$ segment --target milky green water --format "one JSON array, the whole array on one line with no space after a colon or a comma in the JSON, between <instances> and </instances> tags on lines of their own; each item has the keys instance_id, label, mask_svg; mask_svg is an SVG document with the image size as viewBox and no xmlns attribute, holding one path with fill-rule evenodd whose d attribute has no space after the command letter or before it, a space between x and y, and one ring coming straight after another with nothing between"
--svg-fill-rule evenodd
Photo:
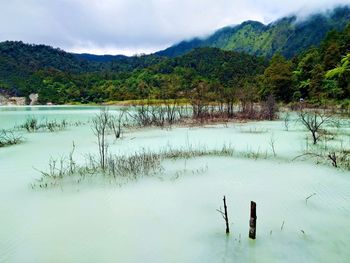
<instances>
[{"instance_id":1,"label":"milky green water","mask_svg":"<svg viewBox=\"0 0 350 263\"><path fill-rule=\"evenodd\" d=\"M293 124L289 132L285 131L281 121L210 126L201 128L145 129L126 131L121 140L116 141L110 136L111 151L117 154L128 154L144 148L154 150L169 146L204 145L209 148L229 144L239 151L258 151L271 153L270 141L273 137L278 158L269 160L255 160L240 158L207 157L190 160L166 161L164 175L159 177L145 178L119 186L102 180L87 181L79 185L63 185L57 188L44 190L33 190L30 186L40 175L39 170L48 168L48 159L69 153L73 140L76 146L75 158L79 161L84 161L84 154L97 152L96 143L88 121L99 111L99 107L0 107L0 128L9 128L22 123L28 115L57 120L66 119L70 122L81 122L79 126L70 126L67 130L55 133L23 133L25 140L23 144L0 149L0 262L215 262L349 262L350 254L350 174L326 166L316 165L312 162L290 162L305 146L305 133L301 127ZM248 240L249 220L249 205L251 200L257 201L257 241ZM226 237L224 222L216 209L222 206L222 195L227 196L231 233ZM304 198L316 193L306 204Z\"/></svg>"}]
</instances>

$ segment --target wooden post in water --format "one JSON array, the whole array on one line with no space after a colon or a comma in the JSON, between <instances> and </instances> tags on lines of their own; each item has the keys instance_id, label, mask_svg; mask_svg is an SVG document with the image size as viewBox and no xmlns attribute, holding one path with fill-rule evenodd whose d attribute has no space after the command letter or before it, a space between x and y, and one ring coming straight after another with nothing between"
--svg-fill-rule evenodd
<instances>
[{"instance_id":1,"label":"wooden post in water","mask_svg":"<svg viewBox=\"0 0 350 263\"><path fill-rule=\"evenodd\" d=\"M218 208L217 210L222 216L225 221L226 227L226 234L229 234L230 232L229 227L229 223L227 209L226 200L225 195L223 199L224 205L224 211L222 211L221 207L220 210Z\"/></svg>"},{"instance_id":2,"label":"wooden post in water","mask_svg":"<svg viewBox=\"0 0 350 263\"><path fill-rule=\"evenodd\" d=\"M229 234L230 233L229 226L228 216L227 209L226 200L225 195L223 199L224 205L224 211L225 215L224 217L226 225L226 234Z\"/></svg>"},{"instance_id":3,"label":"wooden post in water","mask_svg":"<svg viewBox=\"0 0 350 263\"><path fill-rule=\"evenodd\" d=\"M250 223L249 238L254 239L256 239L256 222L257 218L256 211L256 203L252 201L251 202L251 206L250 219Z\"/></svg>"}]
</instances>

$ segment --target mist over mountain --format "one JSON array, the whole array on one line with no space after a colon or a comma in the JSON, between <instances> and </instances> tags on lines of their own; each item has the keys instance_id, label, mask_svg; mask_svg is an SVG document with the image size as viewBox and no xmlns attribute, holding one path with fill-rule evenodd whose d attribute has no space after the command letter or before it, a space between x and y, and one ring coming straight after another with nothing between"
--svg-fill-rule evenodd
<instances>
[{"instance_id":1,"label":"mist over mountain","mask_svg":"<svg viewBox=\"0 0 350 263\"><path fill-rule=\"evenodd\" d=\"M247 21L235 26L230 26L220 29L213 34L205 38L196 38L187 41L183 41L164 50L156 53L161 56L174 57L184 54L198 47L214 47L226 50L244 52L252 55L272 57L277 51L286 57L290 58L302 51L312 46L317 46L330 30L342 30L350 20L350 6L338 7L331 11L324 13L319 13L306 17L299 18L296 16L285 17L266 25L260 22L252 21Z\"/></svg>"}]
</instances>

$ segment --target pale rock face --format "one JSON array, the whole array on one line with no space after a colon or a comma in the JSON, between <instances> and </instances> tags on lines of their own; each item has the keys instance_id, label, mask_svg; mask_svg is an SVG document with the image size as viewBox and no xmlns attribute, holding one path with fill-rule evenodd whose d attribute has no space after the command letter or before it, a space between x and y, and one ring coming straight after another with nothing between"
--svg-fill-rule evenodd
<instances>
[{"instance_id":1,"label":"pale rock face","mask_svg":"<svg viewBox=\"0 0 350 263\"><path fill-rule=\"evenodd\" d=\"M38 102L39 95L37 93L33 93L29 95L30 103L30 105L36 105Z\"/></svg>"},{"instance_id":2,"label":"pale rock face","mask_svg":"<svg viewBox=\"0 0 350 263\"><path fill-rule=\"evenodd\" d=\"M10 105L21 106L26 105L26 98L24 97L9 97L9 98L3 95L0 95L0 105Z\"/></svg>"},{"instance_id":3,"label":"pale rock face","mask_svg":"<svg viewBox=\"0 0 350 263\"><path fill-rule=\"evenodd\" d=\"M7 104L7 100L4 96L0 95L0 105L4 105Z\"/></svg>"},{"instance_id":4,"label":"pale rock face","mask_svg":"<svg viewBox=\"0 0 350 263\"><path fill-rule=\"evenodd\" d=\"M14 97L8 97L4 95L0 95L0 105L9 105L22 106L27 105L27 98L25 97L18 97L12 96ZM38 103L39 94L33 93L29 95L30 103L30 105L37 105Z\"/></svg>"},{"instance_id":5,"label":"pale rock face","mask_svg":"<svg viewBox=\"0 0 350 263\"><path fill-rule=\"evenodd\" d=\"M24 97L10 97L10 102L9 104L21 106L19 105L26 105L26 98Z\"/></svg>"}]
</instances>

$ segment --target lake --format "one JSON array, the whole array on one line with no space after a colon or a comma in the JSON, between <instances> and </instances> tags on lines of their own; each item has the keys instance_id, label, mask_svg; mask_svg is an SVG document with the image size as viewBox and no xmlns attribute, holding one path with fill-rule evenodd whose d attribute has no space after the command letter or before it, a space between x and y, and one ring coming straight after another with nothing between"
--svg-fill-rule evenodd
<instances>
[{"instance_id":1,"label":"lake","mask_svg":"<svg viewBox=\"0 0 350 263\"><path fill-rule=\"evenodd\" d=\"M233 156L208 156L162 161L162 172L151 176L144 176L134 180L109 179L101 175L92 176L79 183L72 179L44 189L31 187L49 167L50 158L57 159L68 155L74 142L75 148L74 157L77 163L83 164L88 154L98 154L97 141L91 128L91 119L100 112L100 107L80 107L76 106L38 107L0 107L0 128L9 129L22 124L29 117L60 121L65 119L69 124L65 130L54 132L41 131L29 134L23 130L16 131L23 135L24 142L18 145L0 148L0 262L163 262L309 262L348 262L350 255L350 172L325 164L318 164L313 160L293 159L306 149L309 135L299 123L292 121L287 132L282 120L197 126L177 126L170 128L124 128L121 139L116 140L112 134L108 135L109 151L119 156L130 155L136 152L145 151L157 152L166 148L178 149L187 147L215 149L227 144L238 154ZM257 202L257 240L248 239L250 200ZM223 206L222 199L226 195L231 234L225 235L225 222L216 210ZM350 145L349 128L344 127L340 142L347 147ZM118 113L121 108L111 107L110 113Z\"/></svg>"}]
</instances>

